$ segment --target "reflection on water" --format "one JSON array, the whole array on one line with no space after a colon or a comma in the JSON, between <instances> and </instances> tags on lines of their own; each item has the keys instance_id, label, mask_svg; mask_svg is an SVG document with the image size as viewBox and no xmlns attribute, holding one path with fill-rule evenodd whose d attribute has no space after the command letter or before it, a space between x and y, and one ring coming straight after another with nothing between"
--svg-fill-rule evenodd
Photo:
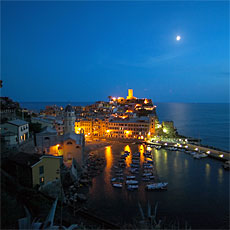
<instances>
[{"instance_id":1,"label":"reflection on water","mask_svg":"<svg viewBox=\"0 0 230 230\"><path fill-rule=\"evenodd\" d=\"M124 147L124 151L127 151L131 153L126 157L125 161L126 163L127 168L128 166L129 168L132 161L132 157L131 156L132 152L130 147L131 146L127 145Z\"/></svg>"},{"instance_id":2,"label":"reflection on water","mask_svg":"<svg viewBox=\"0 0 230 230\"><path fill-rule=\"evenodd\" d=\"M105 153L106 165L105 169L106 181L109 181L110 179L110 173L113 161L113 156L111 146L107 146L105 149Z\"/></svg>"},{"instance_id":3,"label":"reflection on water","mask_svg":"<svg viewBox=\"0 0 230 230\"><path fill-rule=\"evenodd\" d=\"M140 160L141 166L143 164L144 160L144 146L143 145L139 145L138 148L139 153L140 151Z\"/></svg>"},{"instance_id":4,"label":"reflection on water","mask_svg":"<svg viewBox=\"0 0 230 230\"><path fill-rule=\"evenodd\" d=\"M184 168L187 169L188 167L188 160L186 158L184 161Z\"/></svg>"},{"instance_id":5,"label":"reflection on water","mask_svg":"<svg viewBox=\"0 0 230 230\"><path fill-rule=\"evenodd\" d=\"M205 171L207 179L209 179L210 173L210 164L208 163L206 163L205 167Z\"/></svg>"},{"instance_id":6,"label":"reflection on water","mask_svg":"<svg viewBox=\"0 0 230 230\"><path fill-rule=\"evenodd\" d=\"M164 164L167 165L167 152L164 148L162 151L163 153L164 159L163 157L164 161Z\"/></svg>"},{"instance_id":7,"label":"reflection on water","mask_svg":"<svg viewBox=\"0 0 230 230\"><path fill-rule=\"evenodd\" d=\"M221 168L219 168L218 173L218 180L221 184L223 181L223 169Z\"/></svg>"}]
</instances>

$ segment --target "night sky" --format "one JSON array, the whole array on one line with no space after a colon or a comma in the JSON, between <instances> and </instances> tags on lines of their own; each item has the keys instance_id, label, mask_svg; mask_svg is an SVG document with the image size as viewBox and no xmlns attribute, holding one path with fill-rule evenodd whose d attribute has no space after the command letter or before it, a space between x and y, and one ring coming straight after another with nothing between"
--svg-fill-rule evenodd
<instances>
[{"instance_id":1,"label":"night sky","mask_svg":"<svg viewBox=\"0 0 230 230\"><path fill-rule=\"evenodd\" d=\"M126 96L128 88L134 88L134 96L142 98L150 98L155 102L229 102L229 1L212 2L200 1L188 2L184 1L174 2L93 2L44 2L39 2L2 2L1 8L2 20L1 42L2 48L1 77L3 81L2 96L8 96L17 101L51 101L55 102L66 101L92 102L98 100L107 100L107 96ZM181 41L176 40L177 35L181 35Z\"/></svg>"}]
</instances>

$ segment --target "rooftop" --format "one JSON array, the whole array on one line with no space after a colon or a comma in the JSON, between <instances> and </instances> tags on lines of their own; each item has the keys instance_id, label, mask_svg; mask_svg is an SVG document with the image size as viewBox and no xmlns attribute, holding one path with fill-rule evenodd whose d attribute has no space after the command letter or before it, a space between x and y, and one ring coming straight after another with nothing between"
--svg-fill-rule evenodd
<instances>
[{"instance_id":1,"label":"rooftop","mask_svg":"<svg viewBox=\"0 0 230 230\"><path fill-rule=\"evenodd\" d=\"M8 121L8 123L14 125L18 126L22 126L28 124L28 122L23 120L17 119L16 120Z\"/></svg>"}]
</instances>

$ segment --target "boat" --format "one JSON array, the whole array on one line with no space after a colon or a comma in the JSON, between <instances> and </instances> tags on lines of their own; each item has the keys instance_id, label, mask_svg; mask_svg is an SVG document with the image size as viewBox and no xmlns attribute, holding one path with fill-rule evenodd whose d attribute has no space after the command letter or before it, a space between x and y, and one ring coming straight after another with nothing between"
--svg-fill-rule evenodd
<instances>
[{"instance_id":1,"label":"boat","mask_svg":"<svg viewBox=\"0 0 230 230\"><path fill-rule=\"evenodd\" d=\"M128 184L127 189L133 191L131 190L138 189L138 185L129 185Z\"/></svg>"},{"instance_id":2,"label":"boat","mask_svg":"<svg viewBox=\"0 0 230 230\"><path fill-rule=\"evenodd\" d=\"M149 190L156 190L161 189L159 190L164 189L166 189L168 184L167 182L162 182L158 183L153 183L146 185L146 189Z\"/></svg>"},{"instance_id":3,"label":"boat","mask_svg":"<svg viewBox=\"0 0 230 230\"><path fill-rule=\"evenodd\" d=\"M129 170L131 173L138 174L139 173L139 169L137 168L132 168Z\"/></svg>"},{"instance_id":4,"label":"boat","mask_svg":"<svg viewBox=\"0 0 230 230\"><path fill-rule=\"evenodd\" d=\"M116 176L123 176L123 173L116 173Z\"/></svg>"},{"instance_id":5,"label":"boat","mask_svg":"<svg viewBox=\"0 0 230 230\"><path fill-rule=\"evenodd\" d=\"M145 181L150 181L150 178L148 177L143 177L142 180Z\"/></svg>"},{"instance_id":6,"label":"boat","mask_svg":"<svg viewBox=\"0 0 230 230\"><path fill-rule=\"evenodd\" d=\"M199 155L203 158L208 157L208 155L204 153L203 153Z\"/></svg>"},{"instance_id":7,"label":"boat","mask_svg":"<svg viewBox=\"0 0 230 230\"><path fill-rule=\"evenodd\" d=\"M118 179L114 177L114 178L111 179L111 182L114 182Z\"/></svg>"},{"instance_id":8,"label":"boat","mask_svg":"<svg viewBox=\"0 0 230 230\"><path fill-rule=\"evenodd\" d=\"M138 181L134 180L126 180L126 184L129 185L127 184L135 185L133 184L138 184Z\"/></svg>"},{"instance_id":9,"label":"boat","mask_svg":"<svg viewBox=\"0 0 230 230\"><path fill-rule=\"evenodd\" d=\"M143 173L143 176L152 176L154 174L150 172L147 173Z\"/></svg>"},{"instance_id":10,"label":"boat","mask_svg":"<svg viewBox=\"0 0 230 230\"><path fill-rule=\"evenodd\" d=\"M194 154L193 157L195 159L201 159L202 157L201 158L200 154Z\"/></svg>"},{"instance_id":11,"label":"boat","mask_svg":"<svg viewBox=\"0 0 230 230\"><path fill-rule=\"evenodd\" d=\"M151 165L145 165L144 168L147 168L152 169L154 167Z\"/></svg>"},{"instance_id":12,"label":"boat","mask_svg":"<svg viewBox=\"0 0 230 230\"><path fill-rule=\"evenodd\" d=\"M133 168L139 168L139 164L135 164L131 163L130 166Z\"/></svg>"},{"instance_id":13,"label":"boat","mask_svg":"<svg viewBox=\"0 0 230 230\"><path fill-rule=\"evenodd\" d=\"M112 186L118 188L122 188L122 183L113 183Z\"/></svg>"},{"instance_id":14,"label":"boat","mask_svg":"<svg viewBox=\"0 0 230 230\"><path fill-rule=\"evenodd\" d=\"M135 176L126 176L126 179L135 179Z\"/></svg>"}]
</instances>

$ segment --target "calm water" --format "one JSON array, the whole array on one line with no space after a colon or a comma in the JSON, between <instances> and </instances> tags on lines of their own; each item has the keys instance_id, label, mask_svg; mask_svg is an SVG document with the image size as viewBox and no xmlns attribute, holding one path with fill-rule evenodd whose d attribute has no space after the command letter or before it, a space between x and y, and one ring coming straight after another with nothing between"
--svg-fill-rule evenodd
<instances>
[{"instance_id":1,"label":"calm water","mask_svg":"<svg viewBox=\"0 0 230 230\"><path fill-rule=\"evenodd\" d=\"M141 153L140 161L142 166L144 146L117 144L95 152L93 153L105 156L106 162L106 166L104 172L93 179L93 184L89 191L89 197L88 206L100 216L105 218L115 223L131 223L136 219L140 218L138 206L138 201L140 202L146 214L147 204L148 200L152 206L158 202L159 206L157 214L159 219L164 219L168 222L179 221L182 227L186 220L193 229L207 228L208 229L220 229L228 226L229 204L229 172L224 170L221 166L222 163L211 159L196 160L186 153L162 150L154 150L153 155L156 165L158 175L161 181L166 181L169 183L167 191L145 191L145 182L141 181L137 191L127 191L124 185L122 189L114 188L111 185L110 180L114 175L113 165L116 164L122 151L129 149L133 152L140 151ZM126 168L124 171L124 175L130 175L128 171L128 167L131 162L131 156L126 161Z\"/></svg>"},{"instance_id":2,"label":"calm water","mask_svg":"<svg viewBox=\"0 0 230 230\"><path fill-rule=\"evenodd\" d=\"M156 103L157 107L157 114L160 121L173 120L175 125L179 133L183 135L188 136L194 137L202 139L202 144L213 146L221 149L229 151L230 150L229 143L229 104L225 103L221 104L183 103ZM25 102L20 104L21 106L38 112L42 109L44 109L46 105L51 105L55 104L59 106L65 106L69 103L76 106L79 105L85 106L86 105L92 104L92 102L51 102Z\"/></svg>"}]
</instances>

